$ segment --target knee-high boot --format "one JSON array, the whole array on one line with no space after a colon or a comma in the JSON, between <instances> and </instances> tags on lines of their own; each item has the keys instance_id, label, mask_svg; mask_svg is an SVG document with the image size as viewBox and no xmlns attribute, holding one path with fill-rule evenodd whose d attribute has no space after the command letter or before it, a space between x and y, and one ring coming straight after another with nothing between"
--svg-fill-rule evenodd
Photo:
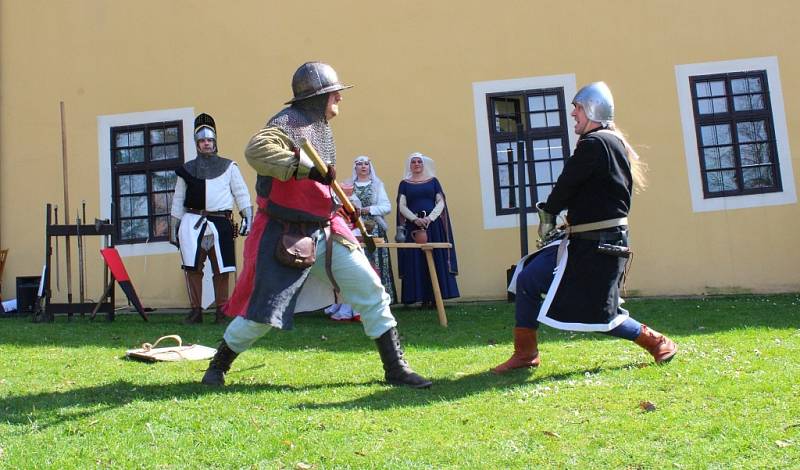
<instances>
[{"instance_id":1,"label":"knee-high boot","mask_svg":"<svg viewBox=\"0 0 800 470\"><path fill-rule=\"evenodd\" d=\"M514 327L514 351L512 355L508 360L492 369L495 374L505 374L513 369L524 368L530 368L539 366L540 360L538 350L537 329L518 327Z\"/></svg>"},{"instance_id":2,"label":"knee-high boot","mask_svg":"<svg viewBox=\"0 0 800 470\"><path fill-rule=\"evenodd\" d=\"M661 364L665 363L671 360L677 352L677 345L671 340L662 334L647 327L646 325L642 324L640 335L633 341L638 345L647 350L653 356L656 363Z\"/></svg>"},{"instance_id":3,"label":"knee-high boot","mask_svg":"<svg viewBox=\"0 0 800 470\"><path fill-rule=\"evenodd\" d=\"M217 352L211 360L209 366L202 379L201 383L206 385L221 386L225 384L225 375L230 369L232 363L239 354L230 349L224 339L223 339L217 349Z\"/></svg>"},{"instance_id":4,"label":"knee-high boot","mask_svg":"<svg viewBox=\"0 0 800 470\"><path fill-rule=\"evenodd\" d=\"M222 311L223 305L228 301L229 283L228 281L229 277L229 273L216 274L213 277L213 281L215 293L215 302L216 306L215 315L215 323L219 324L224 322L226 317Z\"/></svg>"},{"instance_id":5,"label":"knee-high boot","mask_svg":"<svg viewBox=\"0 0 800 470\"><path fill-rule=\"evenodd\" d=\"M202 297L202 289L203 271L185 271L188 293L191 309L184 322L186 324L202 323L202 309L201 305Z\"/></svg>"},{"instance_id":6,"label":"knee-high boot","mask_svg":"<svg viewBox=\"0 0 800 470\"><path fill-rule=\"evenodd\" d=\"M392 385L403 385L415 388L429 388L432 384L432 382L415 373L404 358L404 354L396 328L392 327L377 339L376 342L383 365L385 373L385 381Z\"/></svg>"}]
</instances>

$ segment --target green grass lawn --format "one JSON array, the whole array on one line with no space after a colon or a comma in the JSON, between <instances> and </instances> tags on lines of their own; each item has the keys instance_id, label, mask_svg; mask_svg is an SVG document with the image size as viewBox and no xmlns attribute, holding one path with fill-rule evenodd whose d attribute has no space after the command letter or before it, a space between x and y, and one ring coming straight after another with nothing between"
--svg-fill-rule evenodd
<instances>
[{"instance_id":1,"label":"green grass lawn","mask_svg":"<svg viewBox=\"0 0 800 470\"><path fill-rule=\"evenodd\" d=\"M147 324L136 315L120 315L113 323L58 317L54 324L32 324L28 318L0 319L0 468L492 468L800 468L800 295L779 295L630 301L626 304L634 317L676 340L680 352L668 366L654 366L650 356L632 343L595 334L579 334L542 327L539 335L542 366L532 372L519 371L500 377L486 372L510 355L513 305L505 303L451 305L448 309L449 328L439 328L434 311L396 309L410 365L435 382L429 391L384 386L381 365L374 343L363 335L359 324L335 324L320 314L300 316L293 332L273 331L237 359L223 389L198 385L207 361L148 364L124 360L124 351L167 334L180 334L185 342L216 346L225 327L215 325L183 326L179 315L153 314Z\"/></svg>"}]
</instances>

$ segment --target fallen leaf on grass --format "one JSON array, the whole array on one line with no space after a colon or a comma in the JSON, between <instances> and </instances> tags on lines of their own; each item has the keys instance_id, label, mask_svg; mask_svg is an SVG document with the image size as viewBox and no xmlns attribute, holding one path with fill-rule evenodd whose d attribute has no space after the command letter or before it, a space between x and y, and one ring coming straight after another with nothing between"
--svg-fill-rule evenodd
<instances>
[{"instance_id":1,"label":"fallen leaf on grass","mask_svg":"<svg viewBox=\"0 0 800 470\"><path fill-rule=\"evenodd\" d=\"M363 451L355 451L354 453L357 455L366 457L368 455Z\"/></svg>"},{"instance_id":2,"label":"fallen leaf on grass","mask_svg":"<svg viewBox=\"0 0 800 470\"><path fill-rule=\"evenodd\" d=\"M788 429L796 427L800 427L800 423L795 423L788 425L785 428L784 426L784 430L788 430Z\"/></svg>"},{"instance_id":3,"label":"fallen leaf on grass","mask_svg":"<svg viewBox=\"0 0 800 470\"><path fill-rule=\"evenodd\" d=\"M290 448L294 448L295 446L293 442L288 440L281 441L283 442L281 443Z\"/></svg>"},{"instance_id":4,"label":"fallen leaf on grass","mask_svg":"<svg viewBox=\"0 0 800 470\"><path fill-rule=\"evenodd\" d=\"M298 470L309 470L315 468L314 465L303 462L298 462L295 467Z\"/></svg>"},{"instance_id":5,"label":"fallen leaf on grass","mask_svg":"<svg viewBox=\"0 0 800 470\"><path fill-rule=\"evenodd\" d=\"M788 447L792 445L792 442L788 441L778 440L774 443L780 448L784 448Z\"/></svg>"},{"instance_id":6,"label":"fallen leaf on grass","mask_svg":"<svg viewBox=\"0 0 800 470\"><path fill-rule=\"evenodd\" d=\"M320 338L321 341L325 341L328 340L327 336L323 335L321 335Z\"/></svg>"},{"instance_id":7,"label":"fallen leaf on grass","mask_svg":"<svg viewBox=\"0 0 800 470\"><path fill-rule=\"evenodd\" d=\"M557 433L550 431L546 430L542 432L545 434L545 435L559 439L560 439L560 435L557 434Z\"/></svg>"},{"instance_id":8,"label":"fallen leaf on grass","mask_svg":"<svg viewBox=\"0 0 800 470\"><path fill-rule=\"evenodd\" d=\"M639 403L639 407L646 412L651 412L656 410L656 405L649 401L643 401Z\"/></svg>"}]
</instances>

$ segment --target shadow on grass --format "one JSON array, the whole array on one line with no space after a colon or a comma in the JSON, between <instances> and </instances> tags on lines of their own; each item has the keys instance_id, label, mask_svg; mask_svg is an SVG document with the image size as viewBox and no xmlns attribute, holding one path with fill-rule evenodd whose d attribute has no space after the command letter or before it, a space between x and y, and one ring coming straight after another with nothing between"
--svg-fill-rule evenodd
<instances>
[{"instance_id":1,"label":"shadow on grass","mask_svg":"<svg viewBox=\"0 0 800 470\"><path fill-rule=\"evenodd\" d=\"M746 328L796 328L800 321L800 295L796 294L757 295L672 299L633 299L625 304L634 318L669 336L678 338ZM99 319L94 322L78 316L71 322L59 316L54 324L32 324L28 318L0 319L0 344L38 347L42 346L83 347L90 345L126 350L169 334L179 334L186 343L217 346L226 326L207 323L199 325L182 325L183 313L169 313L154 312L149 322L144 322L136 315L121 315L114 323ZM411 348L435 350L455 348L483 347L489 344L511 344L514 321L514 304L495 302L448 305L449 328L439 326L435 311L401 307L394 310L405 345ZM318 312L296 316L296 330L290 332L272 331L256 343L256 349L283 351L302 351L310 348L334 352L344 351L351 352L374 351L374 343L364 336L362 326L357 323L343 324L331 321L323 314ZM568 341L577 337L603 337L595 334L577 334L544 327L542 331L542 341L556 343Z\"/></svg>"},{"instance_id":2,"label":"shadow on grass","mask_svg":"<svg viewBox=\"0 0 800 470\"><path fill-rule=\"evenodd\" d=\"M4 413L3 419L11 425L30 425L40 429L87 418L137 402L145 401L154 402L169 400L195 399L200 397L231 394L300 393L320 390L324 391L344 387L371 387L383 385L378 391L349 401L331 402L303 402L293 406L299 409L353 409L357 408L380 409L421 406L436 402L455 400L488 390L511 388L526 384L557 382L582 378L588 373L593 374L632 367L628 364L609 367L578 368L570 371L540 375L535 371L520 370L501 376L487 372L464 375L453 379L436 379L431 389L415 390L404 387L394 387L377 380L358 382L345 381L297 386L265 383L248 384L236 383L236 374L231 374L232 384L222 387L208 387L195 382L184 382L164 384L142 384L121 380L97 386L0 398L0 408Z\"/></svg>"}]
</instances>

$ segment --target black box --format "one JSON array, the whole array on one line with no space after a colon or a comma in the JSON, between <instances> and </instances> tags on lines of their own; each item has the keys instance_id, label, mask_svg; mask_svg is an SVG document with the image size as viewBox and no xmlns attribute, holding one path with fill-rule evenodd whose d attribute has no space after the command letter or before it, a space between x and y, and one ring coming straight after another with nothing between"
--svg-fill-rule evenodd
<instances>
[{"instance_id":1,"label":"black box","mask_svg":"<svg viewBox=\"0 0 800 470\"><path fill-rule=\"evenodd\" d=\"M34 313L41 276L21 276L16 278L17 311L20 313Z\"/></svg>"}]
</instances>

